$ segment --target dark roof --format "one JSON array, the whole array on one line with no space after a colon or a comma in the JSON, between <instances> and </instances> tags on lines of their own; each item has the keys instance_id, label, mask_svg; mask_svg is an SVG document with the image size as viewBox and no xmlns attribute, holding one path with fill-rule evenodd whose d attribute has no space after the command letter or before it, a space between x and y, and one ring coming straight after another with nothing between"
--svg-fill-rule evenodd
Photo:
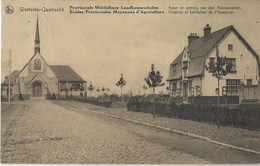
<instances>
[{"instance_id":1,"label":"dark roof","mask_svg":"<svg viewBox=\"0 0 260 166\"><path fill-rule=\"evenodd\" d=\"M182 51L177 57L171 64L176 64L180 62L181 62L183 53Z\"/></svg>"},{"instance_id":2,"label":"dark roof","mask_svg":"<svg viewBox=\"0 0 260 166\"><path fill-rule=\"evenodd\" d=\"M249 51L251 51L254 56L256 57L258 65L260 71L259 57L255 51L252 48L238 32L232 25L230 26L229 26L214 32L210 34L210 36L206 41L204 36L201 37L193 41L188 47L189 52L190 56L190 61L188 75L187 77L190 77L203 75L206 59L208 58L209 54L222 39L226 36L232 31L236 34L241 41L245 44ZM171 71L169 76L168 80L173 80L178 78L181 77L182 72L181 68L177 68L177 73L175 77L172 76ZM171 66L174 64L180 64L177 66L182 66L181 61L182 63L182 53L177 56L175 60L171 63Z\"/></svg>"},{"instance_id":3,"label":"dark roof","mask_svg":"<svg viewBox=\"0 0 260 166\"><path fill-rule=\"evenodd\" d=\"M199 38L191 43L188 47L189 50L192 50L191 59L194 58L207 55L211 49L215 47L215 46L220 40L221 39L226 35L228 31L232 29L233 26L228 26L228 27L221 29L210 34L210 36L208 40L207 39L206 41L204 36Z\"/></svg>"},{"instance_id":4,"label":"dark roof","mask_svg":"<svg viewBox=\"0 0 260 166\"><path fill-rule=\"evenodd\" d=\"M18 74L21 72L17 70L16 70L12 72L10 76L10 84L13 85L14 85L15 81L15 77L19 75ZM1 84L4 85L8 85L9 83L9 75L7 75L4 80Z\"/></svg>"},{"instance_id":5,"label":"dark roof","mask_svg":"<svg viewBox=\"0 0 260 166\"><path fill-rule=\"evenodd\" d=\"M62 65L49 65L49 66L54 73L59 79L59 81L76 82L84 82L86 81L82 79L70 66Z\"/></svg>"}]
</instances>

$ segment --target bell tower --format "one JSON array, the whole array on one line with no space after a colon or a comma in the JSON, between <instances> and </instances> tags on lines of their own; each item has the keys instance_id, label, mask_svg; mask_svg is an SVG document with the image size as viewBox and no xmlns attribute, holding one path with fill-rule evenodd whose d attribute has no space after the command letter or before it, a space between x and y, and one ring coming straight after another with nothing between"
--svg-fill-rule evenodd
<instances>
[{"instance_id":1,"label":"bell tower","mask_svg":"<svg viewBox=\"0 0 260 166\"><path fill-rule=\"evenodd\" d=\"M38 18L38 14L37 17L36 29L35 38L35 43L34 54L39 53L40 53L40 42L39 31Z\"/></svg>"}]
</instances>

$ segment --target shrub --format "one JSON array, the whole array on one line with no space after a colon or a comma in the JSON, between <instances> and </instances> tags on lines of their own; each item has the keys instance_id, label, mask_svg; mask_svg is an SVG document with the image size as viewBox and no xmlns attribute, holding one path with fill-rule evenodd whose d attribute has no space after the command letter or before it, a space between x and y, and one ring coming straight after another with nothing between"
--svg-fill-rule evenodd
<instances>
[{"instance_id":1,"label":"shrub","mask_svg":"<svg viewBox=\"0 0 260 166\"><path fill-rule=\"evenodd\" d=\"M220 125L227 126L232 126L246 128L260 128L260 110L256 107L253 108L239 107L231 109L226 107L220 107L219 113L218 115L218 111L217 106L209 105L204 105L184 104L168 103L164 103L152 101L145 101L134 99L127 103L127 110L132 111L148 113L154 114L158 116L163 116L171 118L177 118L202 122L217 124L218 120ZM219 118L217 118L219 114Z\"/></svg>"}]
</instances>

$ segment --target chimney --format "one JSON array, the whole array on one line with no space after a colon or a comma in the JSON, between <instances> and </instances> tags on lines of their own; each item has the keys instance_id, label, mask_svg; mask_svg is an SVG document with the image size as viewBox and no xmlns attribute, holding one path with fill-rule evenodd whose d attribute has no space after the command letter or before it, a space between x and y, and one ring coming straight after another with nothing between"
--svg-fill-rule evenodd
<instances>
[{"instance_id":1,"label":"chimney","mask_svg":"<svg viewBox=\"0 0 260 166\"><path fill-rule=\"evenodd\" d=\"M154 71L154 64L151 65L151 70Z\"/></svg>"},{"instance_id":2,"label":"chimney","mask_svg":"<svg viewBox=\"0 0 260 166\"><path fill-rule=\"evenodd\" d=\"M188 37L188 45L189 45L195 40L199 38L199 36L195 33L190 33L190 35Z\"/></svg>"},{"instance_id":3,"label":"chimney","mask_svg":"<svg viewBox=\"0 0 260 166\"><path fill-rule=\"evenodd\" d=\"M204 39L207 40L210 38L211 28L208 23L205 28L204 26L204 30L203 28L204 32Z\"/></svg>"}]
</instances>

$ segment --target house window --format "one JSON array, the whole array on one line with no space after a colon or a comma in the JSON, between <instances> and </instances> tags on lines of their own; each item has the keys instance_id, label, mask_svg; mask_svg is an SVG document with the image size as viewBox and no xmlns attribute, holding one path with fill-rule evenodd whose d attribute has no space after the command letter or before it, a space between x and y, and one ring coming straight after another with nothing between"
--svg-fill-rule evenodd
<instances>
[{"instance_id":1,"label":"house window","mask_svg":"<svg viewBox=\"0 0 260 166\"><path fill-rule=\"evenodd\" d=\"M39 59L35 59L34 62L34 70L41 70L41 60Z\"/></svg>"},{"instance_id":2,"label":"house window","mask_svg":"<svg viewBox=\"0 0 260 166\"><path fill-rule=\"evenodd\" d=\"M196 94L197 96L201 96L201 87L200 86L196 86Z\"/></svg>"},{"instance_id":3,"label":"house window","mask_svg":"<svg viewBox=\"0 0 260 166\"><path fill-rule=\"evenodd\" d=\"M188 83L189 87L192 87L192 80L189 80Z\"/></svg>"},{"instance_id":4,"label":"house window","mask_svg":"<svg viewBox=\"0 0 260 166\"><path fill-rule=\"evenodd\" d=\"M176 89L176 96L180 96L180 93L181 89Z\"/></svg>"},{"instance_id":5,"label":"house window","mask_svg":"<svg viewBox=\"0 0 260 166\"><path fill-rule=\"evenodd\" d=\"M184 71L184 77L188 76L187 75L187 68L183 69Z\"/></svg>"},{"instance_id":6,"label":"house window","mask_svg":"<svg viewBox=\"0 0 260 166\"><path fill-rule=\"evenodd\" d=\"M188 66L188 61L184 61L183 64L183 68L187 68Z\"/></svg>"},{"instance_id":7,"label":"house window","mask_svg":"<svg viewBox=\"0 0 260 166\"><path fill-rule=\"evenodd\" d=\"M252 79L247 79L247 85L252 85Z\"/></svg>"},{"instance_id":8,"label":"house window","mask_svg":"<svg viewBox=\"0 0 260 166\"><path fill-rule=\"evenodd\" d=\"M226 86L223 86L222 89L222 95L225 96L226 96L226 91L227 93Z\"/></svg>"},{"instance_id":9,"label":"house window","mask_svg":"<svg viewBox=\"0 0 260 166\"><path fill-rule=\"evenodd\" d=\"M211 64L213 64L215 62L215 58L214 57L210 57L209 59Z\"/></svg>"},{"instance_id":10,"label":"house window","mask_svg":"<svg viewBox=\"0 0 260 166\"><path fill-rule=\"evenodd\" d=\"M228 44L228 51L233 51L233 44Z\"/></svg>"},{"instance_id":11,"label":"house window","mask_svg":"<svg viewBox=\"0 0 260 166\"><path fill-rule=\"evenodd\" d=\"M172 83L172 90L176 90L177 88L177 83Z\"/></svg>"},{"instance_id":12,"label":"house window","mask_svg":"<svg viewBox=\"0 0 260 166\"><path fill-rule=\"evenodd\" d=\"M172 76L176 76L177 72L177 64L173 64L172 67Z\"/></svg>"},{"instance_id":13,"label":"house window","mask_svg":"<svg viewBox=\"0 0 260 166\"><path fill-rule=\"evenodd\" d=\"M188 84L189 88L189 94L190 96L194 96L194 88L192 86L192 80L189 80Z\"/></svg>"},{"instance_id":14,"label":"house window","mask_svg":"<svg viewBox=\"0 0 260 166\"><path fill-rule=\"evenodd\" d=\"M237 96L238 94L239 89L240 81L239 79L227 79L226 82L225 94L231 96Z\"/></svg>"},{"instance_id":15,"label":"house window","mask_svg":"<svg viewBox=\"0 0 260 166\"><path fill-rule=\"evenodd\" d=\"M226 64L230 64L231 66L231 67L230 71L227 72L232 72L230 73L235 72L236 72L236 58L226 58Z\"/></svg>"},{"instance_id":16,"label":"house window","mask_svg":"<svg viewBox=\"0 0 260 166\"><path fill-rule=\"evenodd\" d=\"M171 86L172 96L176 96L177 84L176 82L172 83Z\"/></svg>"}]
</instances>

